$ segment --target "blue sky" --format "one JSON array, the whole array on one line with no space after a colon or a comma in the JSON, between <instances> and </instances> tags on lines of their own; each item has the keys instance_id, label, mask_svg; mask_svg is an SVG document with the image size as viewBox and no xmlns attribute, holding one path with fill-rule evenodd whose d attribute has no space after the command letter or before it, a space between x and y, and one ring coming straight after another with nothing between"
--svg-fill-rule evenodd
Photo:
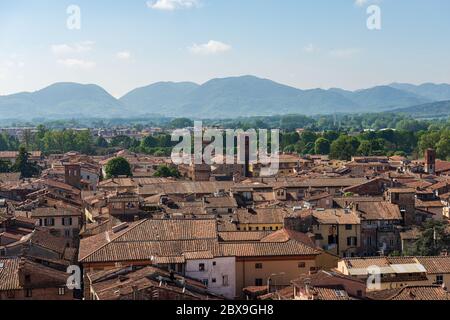
<instances>
[{"instance_id":1,"label":"blue sky","mask_svg":"<svg viewBox=\"0 0 450 320\"><path fill-rule=\"evenodd\" d=\"M357 89L394 82L421 83L425 82L450 83L450 1L445 0L171 0L57 0L0 0L0 95L24 91L34 91L55 82L68 81L98 84L117 97L134 88L159 81L191 81L202 83L212 78L251 74L301 88L320 88L340 87L348 89ZM372 31L366 27L367 7L374 4L381 8L382 30ZM69 30L65 24L69 16L66 11L70 5L77 5L81 10L81 30Z\"/></svg>"}]
</instances>

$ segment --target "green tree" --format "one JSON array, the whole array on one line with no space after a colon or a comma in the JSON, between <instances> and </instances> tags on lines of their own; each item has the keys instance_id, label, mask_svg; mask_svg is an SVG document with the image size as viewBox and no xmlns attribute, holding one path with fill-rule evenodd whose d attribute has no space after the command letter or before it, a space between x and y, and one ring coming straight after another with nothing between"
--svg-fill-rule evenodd
<instances>
[{"instance_id":1,"label":"green tree","mask_svg":"<svg viewBox=\"0 0 450 320\"><path fill-rule=\"evenodd\" d=\"M11 172L11 162L9 161L4 160L0 160L0 173L7 173Z\"/></svg>"},{"instance_id":2,"label":"green tree","mask_svg":"<svg viewBox=\"0 0 450 320\"><path fill-rule=\"evenodd\" d=\"M315 153L321 155L328 155L330 152L331 145L329 140L328 140L324 138L320 138L316 140L315 145Z\"/></svg>"},{"instance_id":3,"label":"green tree","mask_svg":"<svg viewBox=\"0 0 450 320\"><path fill-rule=\"evenodd\" d=\"M172 120L170 123L170 127L173 129L180 129L192 127L194 126L194 122L191 120L187 118L179 118Z\"/></svg>"},{"instance_id":4,"label":"green tree","mask_svg":"<svg viewBox=\"0 0 450 320\"><path fill-rule=\"evenodd\" d=\"M433 132L425 133L420 136L418 146L419 144L419 153L423 155L425 151L426 150L430 148L435 149L437 144L440 140L441 137L440 132L436 131L437 132Z\"/></svg>"},{"instance_id":5,"label":"green tree","mask_svg":"<svg viewBox=\"0 0 450 320\"><path fill-rule=\"evenodd\" d=\"M106 139L104 137L100 136L96 139L95 145L96 144L97 147L104 148L108 148L108 143Z\"/></svg>"},{"instance_id":6,"label":"green tree","mask_svg":"<svg viewBox=\"0 0 450 320\"><path fill-rule=\"evenodd\" d=\"M408 252L408 254L420 256L435 256L439 255L444 251L450 250L450 239L446 231L447 225L441 222L437 221L431 221L426 223L422 231L420 238L416 241L415 246L412 252Z\"/></svg>"},{"instance_id":7,"label":"green tree","mask_svg":"<svg viewBox=\"0 0 450 320\"><path fill-rule=\"evenodd\" d=\"M349 160L356 155L359 147L360 142L356 138L344 135L341 135L338 139L331 144L330 155L332 159L345 160Z\"/></svg>"},{"instance_id":8,"label":"green tree","mask_svg":"<svg viewBox=\"0 0 450 320\"><path fill-rule=\"evenodd\" d=\"M20 147L18 156L17 157L14 165L12 168L14 172L20 172L22 178L30 178L38 174L39 174L39 168L35 163L31 163L29 160L29 154L25 148L24 147Z\"/></svg>"},{"instance_id":9,"label":"green tree","mask_svg":"<svg viewBox=\"0 0 450 320\"><path fill-rule=\"evenodd\" d=\"M125 176L129 177L132 176L131 168L130 164L125 158L121 157L116 157L108 162L105 169L107 179L120 176Z\"/></svg>"},{"instance_id":10,"label":"green tree","mask_svg":"<svg viewBox=\"0 0 450 320\"><path fill-rule=\"evenodd\" d=\"M179 178L180 176L180 174L176 167L170 167L166 165L162 165L164 166L159 166L154 175L156 177L170 177Z\"/></svg>"},{"instance_id":11,"label":"green tree","mask_svg":"<svg viewBox=\"0 0 450 320\"><path fill-rule=\"evenodd\" d=\"M447 130L442 132L441 137L439 141L436 145L437 156L442 160L446 160L450 158L450 131L448 130Z\"/></svg>"}]
</instances>

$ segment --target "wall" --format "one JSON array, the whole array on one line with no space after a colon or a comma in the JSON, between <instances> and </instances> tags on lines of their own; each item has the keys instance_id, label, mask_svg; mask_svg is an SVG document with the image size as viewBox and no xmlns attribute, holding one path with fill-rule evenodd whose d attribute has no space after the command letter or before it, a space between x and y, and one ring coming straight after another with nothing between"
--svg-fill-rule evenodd
<instances>
[{"instance_id":1,"label":"wall","mask_svg":"<svg viewBox=\"0 0 450 320\"><path fill-rule=\"evenodd\" d=\"M255 286L255 279L262 279L262 285L264 286L268 284L269 278L272 278L272 286L287 286L293 280L304 274L308 274L312 271L316 271L316 261L314 256L295 256L291 257L280 257L242 258L238 258L236 262L236 284L237 296L243 298L243 289L251 286ZM256 269L256 264L262 263L262 269ZM304 267L300 268L298 263L304 263ZM280 274L284 272L284 276Z\"/></svg>"},{"instance_id":2,"label":"wall","mask_svg":"<svg viewBox=\"0 0 450 320\"><path fill-rule=\"evenodd\" d=\"M234 299L236 295L236 268L235 257L223 257L223 258L191 260L186 260L185 275L188 277L196 279L201 281L208 280L208 290L216 294L221 295L229 299ZM228 276L228 285L224 286L223 283L223 276ZM205 266L205 271L199 271L199 264L203 263ZM216 279L216 283L213 283L213 279ZM216 265L213 265L214 261Z\"/></svg>"}]
</instances>

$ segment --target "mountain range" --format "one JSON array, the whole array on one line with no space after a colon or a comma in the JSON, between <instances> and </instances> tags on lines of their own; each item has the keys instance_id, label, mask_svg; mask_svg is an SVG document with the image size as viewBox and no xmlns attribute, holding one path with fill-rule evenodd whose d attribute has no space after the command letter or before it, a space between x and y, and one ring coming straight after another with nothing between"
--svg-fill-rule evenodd
<instances>
[{"instance_id":1,"label":"mountain range","mask_svg":"<svg viewBox=\"0 0 450 320\"><path fill-rule=\"evenodd\" d=\"M90 117L100 118L123 117L146 115L158 115L176 117L215 118L231 118L243 116L294 114L316 115L321 114L375 112L389 112L395 110L413 114L437 102L448 101L438 105L439 113L446 116L450 115L450 84L429 84L417 85L397 83L354 91L349 91L337 88L327 90L319 89L303 90L252 76L243 76L211 80L201 85L190 82L161 82L133 90L119 99L115 98L102 88L96 85L86 85L74 83L57 83L33 93L24 92L0 97L0 119L9 119L60 118L60 119Z\"/></svg>"}]
</instances>

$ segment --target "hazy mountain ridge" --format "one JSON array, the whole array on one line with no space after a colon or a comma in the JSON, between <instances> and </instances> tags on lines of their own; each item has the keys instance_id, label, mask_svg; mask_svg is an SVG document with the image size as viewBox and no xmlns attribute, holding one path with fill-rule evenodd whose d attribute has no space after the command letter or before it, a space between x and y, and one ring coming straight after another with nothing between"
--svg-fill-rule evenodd
<instances>
[{"instance_id":1,"label":"hazy mountain ridge","mask_svg":"<svg viewBox=\"0 0 450 320\"><path fill-rule=\"evenodd\" d=\"M450 100L448 101L444 101L434 102L426 104L410 107L393 110L392 112L403 113L419 118L435 118L450 117Z\"/></svg>"},{"instance_id":2,"label":"hazy mountain ridge","mask_svg":"<svg viewBox=\"0 0 450 320\"><path fill-rule=\"evenodd\" d=\"M429 83L418 86L409 84L395 84L353 91L336 88L327 90L319 89L303 90L252 76L244 76L218 79L213 79L201 85L190 82L160 82L131 91L119 99L113 97L101 87L91 84L85 85L74 83L57 83L38 91L31 93L24 92L7 96L0 96L0 118L28 119L47 116L65 118L92 117L123 117L150 114L159 114L164 116L210 118L286 114L303 114L307 115L341 113L368 112L377 112L397 110L405 110L409 108L443 100L450 100L450 85L446 84L433 85Z\"/></svg>"}]
</instances>

